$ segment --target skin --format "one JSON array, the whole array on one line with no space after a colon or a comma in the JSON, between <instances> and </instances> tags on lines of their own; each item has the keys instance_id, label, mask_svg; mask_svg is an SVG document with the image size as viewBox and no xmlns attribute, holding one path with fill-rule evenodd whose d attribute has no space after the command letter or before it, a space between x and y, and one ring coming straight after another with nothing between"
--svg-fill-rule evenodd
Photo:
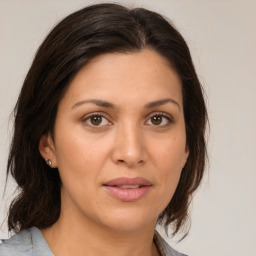
<instances>
[{"instance_id":1,"label":"skin","mask_svg":"<svg viewBox=\"0 0 256 256\"><path fill-rule=\"evenodd\" d=\"M63 184L61 194L61 212L60 217L56 223L42 232L54 255L124 255L160 255L152 241L158 216L164 209L172 198L180 178L181 171L186 162L189 152L186 146L186 138L182 99L181 81L167 60L152 50L146 49L136 53L115 53L102 55L95 58L78 72L60 103L57 114L54 132L54 142L50 134L43 136L39 144L39 149L43 158L51 159L53 168L57 167ZM147 194L135 202L124 202L115 198L108 193L102 184L117 177L141 177L147 179L153 185ZM100 106L93 103L84 102L91 99L105 100L116 107ZM144 107L150 103L166 99L171 99L159 105ZM95 123L89 115L93 113L97 115Z\"/></svg>"}]
</instances>

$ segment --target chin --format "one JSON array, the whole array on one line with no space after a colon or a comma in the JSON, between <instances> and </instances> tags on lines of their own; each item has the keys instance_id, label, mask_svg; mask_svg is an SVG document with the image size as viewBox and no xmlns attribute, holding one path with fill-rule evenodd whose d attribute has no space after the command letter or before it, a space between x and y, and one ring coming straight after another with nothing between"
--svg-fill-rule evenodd
<instances>
[{"instance_id":1,"label":"chin","mask_svg":"<svg viewBox=\"0 0 256 256\"><path fill-rule=\"evenodd\" d=\"M131 231L138 230L144 228L148 226L154 226L156 225L158 216L152 216L152 213L149 211L143 210L145 211L141 211L138 209L129 210L127 209L115 209L115 211L110 212L102 216L102 222L107 226L112 229L119 231ZM151 215L148 214L151 213Z\"/></svg>"}]
</instances>

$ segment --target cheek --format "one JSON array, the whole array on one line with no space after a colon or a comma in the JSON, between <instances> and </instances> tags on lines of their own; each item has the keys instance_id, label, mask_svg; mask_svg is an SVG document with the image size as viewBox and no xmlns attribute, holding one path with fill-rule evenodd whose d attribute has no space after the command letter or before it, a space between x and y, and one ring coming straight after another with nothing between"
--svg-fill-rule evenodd
<instances>
[{"instance_id":1,"label":"cheek","mask_svg":"<svg viewBox=\"0 0 256 256\"><path fill-rule=\"evenodd\" d=\"M58 147L56 149L56 156L58 164L58 167L67 165L74 166L82 166L83 168L87 166L100 164L101 160L103 160L105 156L109 146L109 142L102 136L95 136L89 135L84 131L83 127L79 127L76 129L72 129L72 126L68 131L64 131L60 132L55 141L62 143L57 143Z\"/></svg>"},{"instance_id":2,"label":"cheek","mask_svg":"<svg viewBox=\"0 0 256 256\"><path fill-rule=\"evenodd\" d=\"M94 188L100 184L101 180L101 172L107 159L110 145L110 142L108 136L89 136L81 129L73 130L67 136L64 130L56 136L56 143L59 146L56 149L56 155L57 163L64 190L70 191L68 193L78 198L82 195L87 195L92 193ZM57 143L61 141L61 143Z\"/></svg>"},{"instance_id":3,"label":"cheek","mask_svg":"<svg viewBox=\"0 0 256 256\"><path fill-rule=\"evenodd\" d=\"M154 154L154 158L157 163L157 165L161 166L164 170L171 170L175 172L175 170L180 171L183 167L187 156L185 143L186 143L184 136L175 136L171 137L167 138L169 139L154 141L151 150L153 156Z\"/></svg>"},{"instance_id":4,"label":"cheek","mask_svg":"<svg viewBox=\"0 0 256 256\"><path fill-rule=\"evenodd\" d=\"M185 138L176 136L178 137L172 137L167 140L164 140L160 142L155 142L152 148L151 154L155 156L151 158L153 159L157 170L158 170L157 175L157 180L158 186L161 191L161 193L166 204L169 202L175 191L179 181L182 169L186 160L187 154L185 150Z\"/></svg>"},{"instance_id":5,"label":"cheek","mask_svg":"<svg viewBox=\"0 0 256 256\"><path fill-rule=\"evenodd\" d=\"M95 188L99 183L98 179L100 170L101 170L103 163L104 156L103 155L104 147L99 148L97 141L86 140L77 134L67 137L58 144L59 146L56 150L56 155L57 163L61 179L63 184L62 189L65 193L62 199L66 201L68 197L69 198L78 205L82 202L88 201L88 196L94 192Z\"/></svg>"}]
</instances>

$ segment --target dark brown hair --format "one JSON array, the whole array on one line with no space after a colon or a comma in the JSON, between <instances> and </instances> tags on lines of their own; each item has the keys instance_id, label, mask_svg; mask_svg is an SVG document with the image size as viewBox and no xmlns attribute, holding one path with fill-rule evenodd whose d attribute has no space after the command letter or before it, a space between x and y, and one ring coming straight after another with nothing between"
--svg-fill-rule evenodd
<instances>
[{"instance_id":1,"label":"dark brown hair","mask_svg":"<svg viewBox=\"0 0 256 256\"><path fill-rule=\"evenodd\" d=\"M169 204L159 217L159 222L167 228L171 224L174 235L178 232L186 221L188 214L188 208L192 193L197 189L203 176L206 156L205 135L205 129L207 118L207 114L200 83L196 74L188 48L182 36L167 20L157 13L141 8L130 9L116 4L99 4L84 8L70 15L63 20L52 30L39 48L31 67L26 77L15 108L14 133L8 160L7 175L11 174L17 182L20 193L14 200L9 208L8 225L9 229L18 232L29 227L46 228L55 223L59 217L60 211L60 196L61 182L58 169L50 170L41 156L38 149L39 140L45 134L53 131L58 105L73 78L80 69L96 56L106 53L118 52L122 53L138 52L146 48L153 49L169 61L178 74L182 82L182 87L187 143L190 153L175 193Z\"/></svg>"}]
</instances>

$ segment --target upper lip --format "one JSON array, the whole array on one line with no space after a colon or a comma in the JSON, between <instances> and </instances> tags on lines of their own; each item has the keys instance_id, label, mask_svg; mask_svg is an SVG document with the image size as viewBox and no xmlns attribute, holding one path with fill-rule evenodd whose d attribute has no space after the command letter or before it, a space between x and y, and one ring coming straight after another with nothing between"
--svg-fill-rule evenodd
<instances>
[{"instance_id":1,"label":"upper lip","mask_svg":"<svg viewBox=\"0 0 256 256\"><path fill-rule=\"evenodd\" d=\"M147 186L151 186L152 184L151 182L141 177L127 178L129 177L120 177L113 179L103 184L103 185L108 186L115 186L132 185Z\"/></svg>"}]
</instances>

